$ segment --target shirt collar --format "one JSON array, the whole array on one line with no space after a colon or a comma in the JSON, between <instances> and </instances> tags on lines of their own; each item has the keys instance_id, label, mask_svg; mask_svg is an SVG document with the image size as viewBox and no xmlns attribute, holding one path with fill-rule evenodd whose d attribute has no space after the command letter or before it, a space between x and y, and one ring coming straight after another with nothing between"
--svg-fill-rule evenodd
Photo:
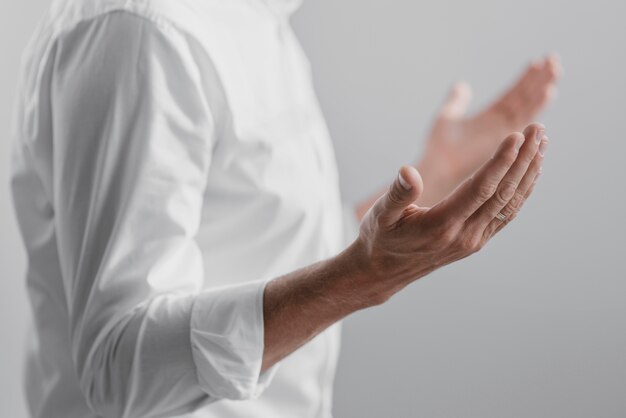
<instances>
[{"instance_id":1,"label":"shirt collar","mask_svg":"<svg viewBox=\"0 0 626 418\"><path fill-rule=\"evenodd\" d=\"M270 7L278 14L289 15L293 14L301 5L303 0L264 0L268 5Z\"/></svg>"}]
</instances>

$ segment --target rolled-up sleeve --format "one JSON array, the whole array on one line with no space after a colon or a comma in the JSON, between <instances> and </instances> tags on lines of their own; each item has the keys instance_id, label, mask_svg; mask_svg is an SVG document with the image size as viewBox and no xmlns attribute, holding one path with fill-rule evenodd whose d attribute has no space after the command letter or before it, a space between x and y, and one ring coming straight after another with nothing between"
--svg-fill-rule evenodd
<instances>
[{"instance_id":1,"label":"rolled-up sleeve","mask_svg":"<svg viewBox=\"0 0 626 418\"><path fill-rule=\"evenodd\" d=\"M269 384L278 367L273 367L260 375L261 360L263 352L263 318L262 302L264 286L241 284L203 293L196 298L191 314L191 339L194 359L197 365L199 382L204 391L220 398L235 399L253 398L259 396ZM207 321L206 318L221 318L215 321Z\"/></svg>"},{"instance_id":2,"label":"rolled-up sleeve","mask_svg":"<svg viewBox=\"0 0 626 418\"><path fill-rule=\"evenodd\" d=\"M269 383L274 369L261 374L263 350L263 281L205 290L202 254L196 239L201 219L205 185L211 163L216 129L203 80L187 37L173 27L122 11L111 12L81 23L59 35L50 54L53 145L53 197L55 226L66 299L73 359L84 395L90 407L103 417L151 417L183 414L220 398L243 399L258 396Z\"/></svg>"}]
</instances>

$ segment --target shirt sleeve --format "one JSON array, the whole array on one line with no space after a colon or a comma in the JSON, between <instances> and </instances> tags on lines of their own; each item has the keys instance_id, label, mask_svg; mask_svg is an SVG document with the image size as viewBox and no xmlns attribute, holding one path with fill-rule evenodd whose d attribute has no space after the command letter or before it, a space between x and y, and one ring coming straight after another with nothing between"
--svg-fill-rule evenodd
<instances>
[{"instance_id":1,"label":"shirt sleeve","mask_svg":"<svg viewBox=\"0 0 626 418\"><path fill-rule=\"evenodd\" d=\"M260 374L263 350L263 280L202 291L204 276L201 251L195 238L201 221L203 196L214 144L215 125L199 67L187 37L172 26L154 22L129 12L113 12L82 22L56 39L52 53L51 101L53 138L53 198L55 225L65 291L73 360L86 400L99 417L152 417L182 414L219 399L244 399L258 396L269 383L275 369Z\"/></svg>"}]
</instances>

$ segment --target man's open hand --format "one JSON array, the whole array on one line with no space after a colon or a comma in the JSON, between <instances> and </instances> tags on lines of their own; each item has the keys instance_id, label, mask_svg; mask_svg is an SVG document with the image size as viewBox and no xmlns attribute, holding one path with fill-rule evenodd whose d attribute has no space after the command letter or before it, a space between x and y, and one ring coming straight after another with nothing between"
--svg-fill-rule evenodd
<instances>
[{"instance_id":1,"label":"man's open hand","mask_svg":"<svg viewBox=\"0 0 626 418\"><path fill-rule=\"evenodd\" d=\"M340 254L270 281L264 291L264 349L262 371L267 369L335 322L358 310L382 303L408 284L440 267L465 257L481 249L493 236L515 217L532 190L539 175L547 142L542 125L532 124L522 133L514 133L505 138L493 157L445 199L432 208L417 206L414 202L426 191L418 170L409 166L402 167L397 177L386 192L365 212L358 238Z\"/></svg>"},{"instance_id":2,"label":"man's open hand","mask_svg":"<svg viewBox=\"0 0 626 418\"><path fill-rule=\"evenodd\" d=\"M522 133L513 133L503 140L494 156L444 200L432 208L420 207L414 203L424 191L422 180L415 167L404 166L386 194L381 197L365 215L357 242L361 260L369 274L362 275L369 280L358 287L367 290L374 304L383 302L403 287L439 267L468 256L482 248L494 235L516 216L521 207L530 194L539 175L547 142L542 124L531 124Z\"/></svg>"}]
</instances>

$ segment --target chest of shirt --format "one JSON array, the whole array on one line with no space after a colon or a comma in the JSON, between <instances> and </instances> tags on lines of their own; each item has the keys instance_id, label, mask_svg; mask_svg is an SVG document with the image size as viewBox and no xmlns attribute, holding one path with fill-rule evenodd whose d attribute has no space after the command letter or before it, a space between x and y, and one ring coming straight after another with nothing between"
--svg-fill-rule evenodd
<instances>
[{"instance_id":1,"label":"chest of shirt","mask_svg":"<svg viewBox=\"0 0 626 418\"><path fill-rule=\"evenodd\" d=\"M216 133L208 187L208 192L221 197L227 195L245 200L274 198L303 211L319 210L331 194L333 199L338 193L335 159L328 131L313 88L309 63L285 16L275 15L269 7L259 0L249 1L218 2L210 0L198 7L196 16L187 18L188 26L207 58L205 72L214 74L215 78L208 86L218 86L219 91L206 91L215 113ZM221 199L227 203L236 199Z\"/></svg>"}]
</instances>

